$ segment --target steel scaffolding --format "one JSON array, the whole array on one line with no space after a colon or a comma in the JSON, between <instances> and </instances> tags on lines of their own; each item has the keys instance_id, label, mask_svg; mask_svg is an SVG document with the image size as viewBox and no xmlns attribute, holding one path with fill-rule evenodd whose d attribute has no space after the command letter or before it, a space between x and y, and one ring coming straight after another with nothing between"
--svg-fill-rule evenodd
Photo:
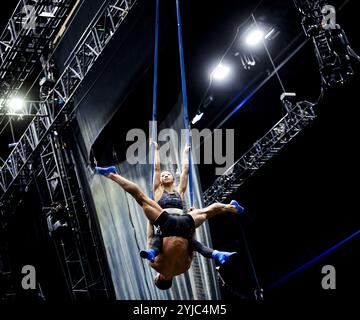
<instances>
[{"instance_id":1,"label":"steel scaffolding","mask_svg":"<svg viewBox=\"0 0 360 320\"><path fill-rule=\"evenodd\" d=\"M329 6L327 1L323 0L294 0L295 5L302 15L302 19L301 23L306 36L312 39L321 77L324 87L329 88L338 85L342 85L352 77L354 73L351 63L351 56L354 56L345 33L335 19L335 7ZM326 13L334 14L330 21L325 16Z\"/></svg>"},{"instance_id":2,"label":"steel scaffolding","mask_svg":"<svg viewBox=\"0 0 360 320\"><path fill-rule=\"evenodd\" d=\"M28 127L0 169L0 199L1 219L6 220L21 193L26 192L30 184L35 181L44 206L43 210L46 217L50 235L53 240L64 274L70 296L73 300L96 298L107 299L111 294L106 280L100 240L95 232L94 223L88 211L74 157L70 146L72 139L68 137L68 128L76 107L72 102L72 98L77 89L117 30L137 1L133 0L112 0L105 1L81 38L65 64L65 68L58 80L48 87L41 94L41 102L25 102L25 109L20 113L10 110L1 113L7 115L22 117L27 116L33 117ZM4 62L10 54L10 47L1 53ZM15 46L18 37L13 36L11 45ZM43 188L37 185L43 181ZM39 5L46 2L40 0ZM40 6L37 12L41 12Z\"/></svg>"},{"instance_id":3,"label":"steel scaffolding","mask_svg":"<svg viewBox=\"0 0 360 320\"><path fill-rule=\"evenodd\" d=\"M47 220L50 235L53 240L67 283L69 294L73 300L77 300L94 298L101 299L109 299L110 293L103 268L104 262L101 258L101 252L99 242L93 232L93 222L89 214L82 190L79 176L76 169L74 157L70 148L70 141L66 141L54 130L51 135L47 135L45 143L41 147L41 159L42 169L36 179L46 180L47 191L41 190L43 194L42 198L48 200L44 204L43 210Z\"/></svg>"},{"instance_id":4,"label":"steel scaffolding","mask_svg":"<svg viewBox=\"0 0 360 320\"><path fill-rule=\"evenodd\" d=\"M274 156L290 141L314 120L316 116L314 109L315 104L305 101L294 103L292 101L294 95L282 95L282 102L287 112L285 116L269 131L250 148L240 159L221 176L217 178L213 184L203 193L204 201L205 205L207 206L215 202L223 202L239 188L244 183L247 178L251 176Z\"/></svg>"},{"instance_id":5,"label":"steel scaffolding","mask_svg":"<svg viewBox=\"0 0 360 320\"><path fill-rule=\"evenodd\" d=\"M115 33L129 12L137 1L135 0L113 0L105 2L81 38L74 50L62 74L59 78L50 94L44 102L39 103L37 115L32 121L0 169L0 200L2 200L16 179L20 176L22 171L28 169L35 151L47 135L54 124L64 122L64 116L69 117L74 111L76 107L70 101L80 84ZM27 186L32 179L32 175L24 175L24 182Z\"/></svg>"},{"instance_id":6,"label":"steel scaffolding","mask_svg":"<svg viewBox=\"0 0 360 320\"><path fill-rule=\"evenodd\" d=\"M75 1L73 0L40 0L36 1L30 0L20 0L0 37L0 92L3 102L3 106L9 95L16 95L22 84L31 73L40 59L42 52L48 48L55 34L66 18Z\"/></svg>"}]
</instances>

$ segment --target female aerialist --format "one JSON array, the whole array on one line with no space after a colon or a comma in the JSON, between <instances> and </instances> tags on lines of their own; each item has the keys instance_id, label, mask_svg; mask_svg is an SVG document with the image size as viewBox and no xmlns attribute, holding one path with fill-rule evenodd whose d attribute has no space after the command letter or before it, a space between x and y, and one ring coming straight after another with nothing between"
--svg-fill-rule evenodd
<instances>
[{"instance_id":1,"label":"female aerialist","mask_svg":"<svg viewBox=\"0 0 360 320\"><path fill-rule=\"evenodd\" d=\"M234 200L227 204L215 203L205 208L199 209L194 209L187 213L182 213L182 198L186 189L188 177L188 170L187 155L190 147L186 147L184 153L184 160L179 187L174 191L174 176L168 171L160 172L160 164L158 150L156 153L154 183L154 194L159 203L151 199L134 183L117 174L115 166L104 168L96 167L96 173L101 174L112 180L122 187L125 191L132 195L142 208L149 222L147 230L148 234L148 242L150 249L141 251L141 256L151 261L150 266L159 272L155 279L156 286L161 289L167 289L171 287L173 277L187 271L191 265L193 250L197 251L206 257L216 259L221 263L227 261L231 255L236 253L222 252L208 248L193 239L195 229L208 219L216 215L228 212L237 213L241 213L245 210ZM181 210L181 214L177 214L171 208L177 208ZM161 204L166 207L171 207L164 210Z\"/></svg>"},{"instance_id":2,"label":"female aerialist","mask_svg":"<svg viewBox=\"0 0 360 320\"><path fill-rule=\"evenodd\" d=\"M184 198L187 187L189 171L188 156L190 147L186 146L184 150L182 170L180 177L180 183L178 187L173 186L175 183L173 174L168 171L160 171L160 160L158 144L156 142L152 142L155 148L154 167L153 192L154 199L162 209L166 209L166 212L171 215L181 215L187 212L184 209L185 205ZM151 249L140 251L141 258L145 258L154 263L155 258L161 250L163 237L157 232L154 233L153 227L148 221L147 234L148 243ZM229 260L230 256L236 253L222 252L211 249L207 247L193 238L190 241L190 250L198 252L205 257L215 259L222 264ZM189 211L195 210L194 208L190 208Z\"/></svg>"}]
</instances>

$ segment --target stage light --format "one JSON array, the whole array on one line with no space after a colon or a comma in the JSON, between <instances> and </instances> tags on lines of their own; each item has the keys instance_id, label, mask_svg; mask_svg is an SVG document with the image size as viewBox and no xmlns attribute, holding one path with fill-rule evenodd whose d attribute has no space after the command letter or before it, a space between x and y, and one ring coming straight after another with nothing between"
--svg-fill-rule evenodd
<instances>
[{"instance_id":1,"label":"stage light","mask_svg":"<svg viewBox=\"0 0 360 320\"><path fill-rule=\"evenodd\" d=\"M230 68L227 66L220 63L213 71L211 74L212 79L220 81L224 80L229 74L230 72Z\"/></svg>"},{"instance_id":2,"label":"stage light","mask_svg":"<svg viewBox=\"0 0 360 320\"><path fill-rule=\"evenodd\" d=\"M24 104L24 100L18 97L13 97L15 98L11 98L8 103L8 107L11 111L16 112L14 111L19 111L24 108L25 102Z\"/></svg>"},{"instance_id":3,"label":"stage light","mask_svg":"<svg viewBox=\"0 0 360 320\"><path fill-rule=\"evenodd\" d=\"M196 122L200 121L201 117L202 118L204 114L202 111L201 113L197 113L193 119L192 122L193 126Z\"/></svg>"},{"instance_id":4,"label":"stage light","mask_svg":"<svg viewBox=\"0 0 360 320\"><path fill-rule=\"evenodd\" d=\"M263 31L259 30L260 29L257 29L250 31L247 35L245 39L245 43L250 46L255 46L260 43L263 39L264 38L264 34Z\"/></svg>"}]
</instances>

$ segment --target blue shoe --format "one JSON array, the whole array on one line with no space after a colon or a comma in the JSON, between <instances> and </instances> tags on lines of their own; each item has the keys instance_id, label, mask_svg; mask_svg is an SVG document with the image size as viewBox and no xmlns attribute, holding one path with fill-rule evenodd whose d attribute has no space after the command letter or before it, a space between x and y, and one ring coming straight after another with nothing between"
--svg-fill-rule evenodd
<instances>
[{"instance_id":1,"label":"blue shoe","mask_svg":"<svg viewBox=\"0 0 360 320\"><path fill-rule=\"evenodd\" d=\"M106 175L110 173L116 173L116 168L115 166L111 166L109 167L95 167L95 173L103 175Z\"/></svg>"},{"instance_id":2,"label":"blue shoe","mask_svg":"<svg viewBox=\"0 0 360 320\"><path fill-rule=\"evenodd\" d=\"M238 253L236 252L230 252L220 251L214 250L212 254L212 258L216 260L221 264L223 264L229 261L231 256L233 256L233 255Z\"/></svg>"},{"instance_id":3,"label":"blue shoe","mask_svg":"<svg viewBox=\"0 0 360 320\"><path fill-rule=\"evenodd\" d=\"M238 214L242 214L244 212L244 208L235 200L231 200L230 204L236 207L238 212Z\"/></svg>"},{"instance_id":4,"label":"blue shoe","mask_svg":"<svg viewBox=\"0 0 360 320\"><path fill-rule=\"evenodd\" d=\"M150 262L154 262L156 257L159 253L157 250L153 249L149 249L147 250L141 250L140 253L141 258L149 260Z\"/></svg>"}]
</instances>

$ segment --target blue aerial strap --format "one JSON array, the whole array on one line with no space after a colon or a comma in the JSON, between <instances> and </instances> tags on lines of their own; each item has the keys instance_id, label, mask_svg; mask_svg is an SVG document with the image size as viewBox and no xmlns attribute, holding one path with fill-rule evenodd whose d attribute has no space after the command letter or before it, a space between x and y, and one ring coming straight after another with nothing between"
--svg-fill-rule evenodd
<instances>
[{"instance_id":1,"label":"blue aerial strap","mask_svg":"<svg viewBox=\"0 0 360 320\"><path fill-rule=\"evenodd\" d=\"M186 131L186 142L189 147L191 145L190 138L190 131L188 114L186 82L184 61L183 46L182 38L181 21L179 4L179 0L176 0L177 17L178 27L178 31L179 51L180 55L181 77L183 103L184 123ZM154 66L154 73L153 96L152 128L152 141L156 142L156 127L155 123L156 119L157 101L157 84L158 62L158 49L159 17L159 0L156 0L156 10L155 33L155 43ZM189 165L189 182L190 202L190 206L193 207L193 196L192 173L192 165L191 152L189 152L189 157L188 161ZM151 146L151 163L154 164L155 156L155 148L153 143ZM154 174L154 165L151 174L151 184L150 193L152 198L154 197L152 188L153 184Z\"/></svg>"},{"instance_id":2,"label":"blue aerial strap","mask_svg":"<svg viewBox=\"0 0 360 320\"><path fill-rule=\"evenodd\" d=\"M191 146L190 141L190 131L188 113L187 97L186 80L185 72L184 57L183 49L182 32L181 21L179 1L180 0L176 0L177 20L178 28L178 32L179 52L180 56L181 78L183 107L184 119L184 123L186 131L186 142L188 146ZM193 197L192 174L192 169L191 152L189 152L189 157L188 161L189 165L189 182L190 202L190 206L193 207Z\"/></svg>"},{"instance_id":3,"label":"blue aerial strap","mask_svg":"<svg viewBox=\"0 0 360 320\"><path fill-rule=\"evenodd\" d=\"M159 18L159 0L156 0L156 10L155 33L155 41L154 64L154 70L153 93L153 101L152 124L152 142L156 142L156 133L157 135L156 129L157 123L156 125L157 109L157 84L158 62L158 50ZM152 199L154 199L153 188L154 171L155 149L154 143L151 143L151 162L152 166L150 186L150 194Z\"/></svg>"}]
</instances>

